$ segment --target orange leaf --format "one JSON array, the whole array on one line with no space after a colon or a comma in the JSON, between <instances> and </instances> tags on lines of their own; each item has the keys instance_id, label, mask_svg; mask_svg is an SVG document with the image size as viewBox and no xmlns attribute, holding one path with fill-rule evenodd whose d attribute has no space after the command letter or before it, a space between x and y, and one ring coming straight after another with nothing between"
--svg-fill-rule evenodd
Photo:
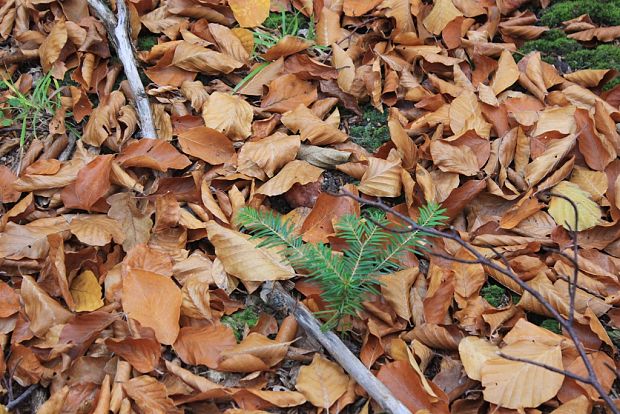
<instances>
[{"instance_id":1,"label":"orange leaf","mask_svg":"<svg viewBox=\"0 0 620 414\"><path fill-rule=\"evenodd\" d=\"M184 155L180 153L169 143L163 140L153 139L143 139L134 142L125 147L116 161L120 164L126 167L141 167L150 168L164 172L169 169L182 169L191 164L190 160Z\"/></svg>"},{"instance_id":2,"label":"orange leaf","mask_svg":"<svg viewBox=\"0 0 620 414\"><path fill-rule=\"evenodd\" d=\"M259 25L268 17L270 9L270 0L229 0L228 3L233 12L235 18L241 27L254 27Z\"/></svg>"},{"instance_id":3,"label":"orange leaf","mask_svg":"<svg viewBox=\"0 0 620 414\"><path fill-rule=\"evenodd\" d=\"M168 345L173 344L179 332L179 321L182 298L181 291L169 277L138 269L131 269L123 276L122 295L122 307L129 317L138 321L142 325L153 329L158 340L162 343Z\"/></svg>"},{"instance_id":4,"label":"orange leaf","mask_svg":"<svg viewBox=\"0 0 620 414\"><path fill-rule=\"evenodd\" d=\"M96 158L81 168L77 175L76 181L68 186L62 191L61 196L65 207L86 210L90 210L101 197L105 196L111 187L110 180L110 174L114 157L113 155L103 155Z\"/></svg>"},{"instance_id":5,"label":"orange leaf","mask_svg":"<svg viewBox=\"0 0 620 414\"><path fill-rule=\"evenodd\" d=\"M222 164L231 160L235 152L231 141L222 133L214 129L206 127L196 127L183 132L178 137L181 148L186 154L194 156L203 160L213 165Z\"/></svg>"},{"instance_id":6,"label":"orange leaf","mask_svg":"<svg viewBox=\"0 0 620 414\"><path fill-rule=\"evenodd\" d=\"M183 327L180 331L177 339L173 346L174 350L185 363L194 365L198 364L205 365L213 369L217 369L222 353L234 347L237 343L233 330L226 325L218 324L213 324L203 327Z\"/></svg>"}]
</instances>

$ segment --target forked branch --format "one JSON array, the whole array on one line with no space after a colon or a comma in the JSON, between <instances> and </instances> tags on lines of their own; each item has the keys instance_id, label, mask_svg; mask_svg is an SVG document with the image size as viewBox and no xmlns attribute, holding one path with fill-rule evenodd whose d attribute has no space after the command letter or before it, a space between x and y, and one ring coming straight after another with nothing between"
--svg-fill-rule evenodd
<instances>
[{"instance_id":1,"label":"forked branch","mask_svg":"<svg viewBox=\"0 0 620 414\"><path fill-rule=\"evenodd\" d=\"M141 128L141 133L143 138L158 138L153 116L147 95L138 71L138 64L134 54L134 50L130 39L129 30L129 12L125 0L116 0L118 19L112 12L103 0L86 0L98 19L102 22L107 32L111 43L118 53L118 57L122 64L134 99L136 110Z\"/></svg>"},{"instance_id":2,"label":"forked branch","mask_svg":"<svg viewBox=\"0 0 620 414\"><path fill-rule=\"evenodd\" d=\"M442 258L468 264L477 263L492 269L508 277L537 300L558 322L573 342L587 371L587 377L576 376L566 371L561 371L560 373L576 380L590 385L595 389L610 411L615 414L620 414L620 410L614 403L601 384L592 363L588 358L585 348L580 340L574 325L575 299L579 269L577 259L577 232L571 230L574 256L571 261L575 270L569 284L569 313L568 318L563 317L541 294L516 275L503 255L499 252L492 248L491 249L503 264L503 266L486 257L475 248L464 240L456 233L451 233L420 225L409 217L388 206L379 200L375 201L363 198L346 191L331 195L341 197L347 197L366 205L378 208L392 215L405 223L405 227L390 229L395 232L419 232L428 236L451 240L459 244L473 256L476 260L463 260L441 254ZM563 198L571 204L575 213L575 226L577 222L578 214L576 206L572 200L560 195L550 193L549 195ZM547 369L551 368L537 362L519 358L518 361L542 367ZM432 256L436 253L429 252Z\"/></svg>"}]
</instances>

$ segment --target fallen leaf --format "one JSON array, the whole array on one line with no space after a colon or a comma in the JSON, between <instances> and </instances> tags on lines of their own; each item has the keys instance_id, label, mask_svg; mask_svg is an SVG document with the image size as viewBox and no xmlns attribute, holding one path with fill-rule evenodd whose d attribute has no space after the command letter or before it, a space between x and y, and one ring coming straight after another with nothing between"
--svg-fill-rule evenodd
<instances>
[{"instance_id":1,"label":"fallen leaf","mask_svg":"<svg viewBox=\"0 0 620 414\"><path fill-rule=\"evenodd\" d=\"M208 239L214 246L218 257L222 262L227 273L237 277L244 281L284 280L293 277L295 273L291 266L283 263L281 258L274 249L257 248L258 240L249 240L249 236L226 228L211 220L207 224Z\"/></svg>"},{"instance_id":2,"label":"fallen leaf","mask_svg":"<svg viewBox=\"0 0 620 414\"><path fill-rule=\"evenodd\" d=\"M395 158L385 160L373 157L370 157L368 168L364 174L358 187L359 191L367 195L383 197L398 197L401 193L401 159Z\"/></svg>"},{"instance_id":3,"label":"fallen leaf","mask_svg":"<svg viewBox=\"0 0 620 414\"><path fill-rule=\"evenodd\" d=\"M181 414L183 410L176 408L174 403L167 395L167 391L165 385L159 382L153 377L142 375L131 379L123 383L123 389L127 394L136 404L142 412L157 414Z\"/></svg>"},{"instance_id":4,"label":"fallen leaf","mask_svg":"<svg viewBox=\"0 0 620 414\"><path fill-rule=\"evenodd\" d=\"M131 366L141 373L147 373L152 371L157 367L161 354L161 346L156 340L149 338L134 338L129 337L119 340L111 338L106 339L105 343L107 348L131 364Z\"/></svg>"},{"instance_id":5,"label":"fallen leaf","mask_svg":"<svg viewBox=\"0 0 620 414\"><path fill-rule=\"evenodd\" d=\"M246 372L264 371L269 369L282 361L287 353L290 343L272 340L261 334L253 332L248 335L242 342L235 346L222 352L218 366L219 371Z\"/></svg>"},{"instance_id":6,"label":"fallen leaf","mask_svg":"<svg viewBox=\"0 0 620 414\"><path fill-rule=\"evenodd\" d=\"M554 397L562 385L565 376L528 363L509 360L501 357L487 360L480 371L482 384L484 388L483 395L485 400L505 408L520 409L530 407L536 407ZM563 370L561 346L551 346L529 341L519 341L501 348L501 352L512 357L521 358L548 365L560 370Z\"/></svg>"},{"instance_id":7,"label":"fallen leaf","mask_svg":"<svg viewBox=\"0 0 620 414\"><path fill-rule=\"evenodd\" d=\"M285 165L276 176L271 179L257 189L257 193L272 196L282 194L288 191L295 184L303 185L318 181L323 171L321 168L316 167L304 161L298 160L294 160Z\"/></svg>"},{"instance_id":8,"label":"fallen leaf","mask_svg":"<svg viewBox=\"0 0 620 414\"><path fill-rule=\"evenodd\" d=\"M134 142L125 147L116 160L121 165L125 167L139 167L150 168L164 172L170 169L183 169L191 164L190 160L184 155L180 153L169 143L163 140L155 139L143 139Z\"/></svg>"},{"instance_id":9,"label":"fallen leaf","mask_svg":"<svg viewBox=\"0 0 620 414\"><path fill-rule=\"evenodd\" d=\"M251 134L251 124L253 116L252 106L242 98L220 92L214 92L204 106L202 112L202 116L206 126L221 132L233 141L238 141L243 140Z\"/></svg>"},{"instance_id":10,"label":"fallen leaf","mask_svg":"<svg viewBox=\"0 0 620 414\"><path fill-rule=\"evenodd\" d=\"M90 210L97 201L107 194L111 186L110 177L114 155L102 155L87 164L79 170L76 181L63 189L61 197L65 206L70 208Z\"/></svg>"},{"instance_id":11,"label":"fallen leaf","mask_svg":"<svg viewBox=\"0 0 620 414\"><path fill-rule=\"evenodd\" d=\"M485 365L488 360L496 358L499 351L499 348L495 345L483 339L474 336L464 338L459 344L458 350L466 373L472 379L480 381L481 377L481 370Z\"/></svg>"},{"instance_id":12,"label":"fallen leaf","mask_svg":"<svg viewBox=\"0 0 620 414\"><path fill-rule=\"evenodd\" d=\"M137 320L143 326L152 328L159 342L166 345L172 345L176 339L180 329L179 324L180 310L182 302L182 295L180 290L170 278L159 274L139 269L131 269L123 275L122 286L122 306L128 317Z\"/></svg>"},{"instance_id":13,"label":"fallen leaf","mask_svg":"<svg viewBox=\"0 0 620 414\"><path fill-rule=\"evenodd\" d=\"M37 337L43 337L53 326L65 323L74 315L48 295L35 281L31 276L24 275L22 281L21 289L20 293L24 302L25 312L30 322L29 328Z\"/></svg>"},{"instance_id":14,"label":"fallen leaf","mask_svg":"<svg viewBox=\"0 0 620 414\"><path fill-rule=\"evenodd\" d=\"M558 224L569 230L573 230L580 231L588 229L600 224L602 213L599 206L589 198L588 193L580 189L576 184L567 181L563 181L553 187L548 212ZM571 200L575 206L565 199L557 196L553 196L553 194L558 194Z\"/></svg>"},{"instance_id":15,"label":"fallen leaf","mask_svg":"<svg viewBox=\"0 0 620 414\"><path fill-rule=\"evenodd\" d=\"M105 246L113 240L118 244L122 244L125 238L125 234L121 227L117 221L105 215L86 215L76 217L72 219L69 227L72 233L83 243L95 246Z\"/></svg>"},{"instance_id":16,"label":"fallen leaf","mask_svg":"<svg viewBox=\"0 0 620 414\"><path fill-rule=\"evenodd\" d=\"M277 78L270 82L268 87L269 91L263 98L261 104L261 108L272 112L283 113L294 109L299 105L310 106L317 98L317 91L316 86L309 82L300 79L296 76L292 74L287 74Z\"/></svg>"},{"instance_id":17,"label":"fallen leaf","mask_svg":"<svg viewBox=\"0 0 620 414\"><path fill-rule=\"evenodd\" d=\"M102 289L95 275L92 271L86 270L78 275L71 283L70 290L75 306L75 312L93 311L101 308L104 304L102 297Z\"/></svg>"},{"instance_id":18,"label":"fallen leaf","mask_svg":"<svg viewBox=\"0 0 620 414\"><path fill-rule=\"evenodd\" d=\"M185 327L181 328L178 337L173 346L174 350L185 363L194 365L198 364L205 365L213 369L218 369L218 367L222 353L233 348L237 344L233 330L226 325L218 324L212 324L204 327Z\"/></svg>"},{"instance_id":19,"label":"fallen leaf","mask_svg":"<svg viewBox=\"0 0 620 414\"><path fill-rule=\"evenodd\" d=\"M299 391L315 406L321 408L328 409L344 394L347 389L349 378L339 365L324 358L317 353L314 357L311 364L300 368L295 387Z\"/></svg>"},{"instance_id":20,"label":"fallen leaf","mask_svg":"<svg viewBox=\"0 0 620 414\"><path fill-rule=\"evenodd\" d=\"M213 165L222 164L231 160L235 153L232 142L222 133L214 129L207 127L197 127L182 132L178 137L182 151L189 155L199 158Z\"/></svg>"},{"instance_id":21,"label":"fallen leaf","mask_svg":"<svg viewBox=\"0 0 620 414\"><path fill-rule=\"evenodd\" d=\"M233 12L235 18L241 27L254 27L259 25L268 17L270 8L270 0L229 0L229 5Z\"/></svg>"}]
</instances>

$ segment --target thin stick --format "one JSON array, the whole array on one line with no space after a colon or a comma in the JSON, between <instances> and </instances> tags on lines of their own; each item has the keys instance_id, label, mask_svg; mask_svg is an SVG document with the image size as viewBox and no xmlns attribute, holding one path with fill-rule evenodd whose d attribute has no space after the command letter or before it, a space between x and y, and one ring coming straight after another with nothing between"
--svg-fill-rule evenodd
<instances>
[{"instance_id":1,"label":"thin stick","mask_svg":"<svg viewBox=\"0 0 620 414\"><path fill-rule=\"evenodd\" d=\"M323 332L320 324L310 311L289 294L278 284L267 282L263 289L263 293L266 297L269 304L277 308L286 308L296 319L299 324L306 332L317 340L355 381L367 391L368 395L382 407L386 412L394 414L411 414L404 404L394 397L387 387L373 375L332 331Z\"/></svg>"},{"instance_id":2,"label":"thin stick","mask_svg":"<svg viewBox=\"0 0 620 414\"><path fill-rule=\"evenodd\" d=\"M118 14L118 20L105 3L101 0L87 0L88 4L105 27L111 43L116 50L118 54L119 59L122 63L129 85L134 96L135 105L141 128L141 133L143 138L158 138L150 105L138 71L138 64L134 54L134 50L130 40L128 23L129 21L129 14L125 0L117 0L116 3Z\"/></svg>"},{"instance_id":3,"label":"thin stick","mask_svg":"<svg viewBox=\"0 0 620 414\"><path fill-rule=\"evenodd\" d=\"M34 391L38 386L38 384L33 384L28 388L17 398L11 401L6 405L6 409L9 411L13 410L17 407L29 397Z\"/></svg>"}]
</instances>

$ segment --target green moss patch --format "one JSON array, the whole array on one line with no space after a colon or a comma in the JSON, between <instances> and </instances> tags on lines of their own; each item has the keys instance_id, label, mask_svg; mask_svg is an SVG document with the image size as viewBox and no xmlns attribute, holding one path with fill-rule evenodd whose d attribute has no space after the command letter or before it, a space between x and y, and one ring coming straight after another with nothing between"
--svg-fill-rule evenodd
<instances>
[{"instance_id":1,"label":"green moss patch","mask_svg":"<svg viewBox=\"0 0 620 414\"><path fill-rule=\"evenodd\" d=\"M567 38L564 32L558 29L547 31L540 39L526 42L519 51L522 53L515 56L516 60L533 51L539 51L543 60L548 63L555 64L562 62L568 66L566 72L570 72L585 69L614 69L620 72L620 47L610 44L601 44L594 48L587 48L575 40ZM618 84L619 80L615 79L606 85L605 89L608 89Z\"/></svg>"},{"instance_id":2,"label":"green moss patch","mask_svg":"<svg viewBox=\"0 0 620 414\"><path fill-rule=\"evenodd\" d=\"M543 11L540 20L542 24L551 27L555 27L560 26L562 22L575 18L583 14L588 14L594 23L609 26L620 25L620 0L569 0L557 2L547 9Z\"/></svg>"},{"instance_id":3,"label":"green moss patch","mask_svg":"<svg viewBox=\"0 0 620 414\"><path fill-rule=\"evenodd\" d=\"M362 107L363 113L361 120L355 124L349 126L349 134L352 141L363 147L368 151L373 153L382 145L390 139L389 130L387 124L387 112L380 112L370 105Z\"/></svg>"},{"instance_id":4,"label":"green moss patch","mask_svg":"<svg viewBox=\"0 0 620 414\"><path fill-rule=\"evenodd\" d=\"M259 316L255 309L251 307L244 309L227 316L223 316L221 319L222 323L232 328L238 341L241 340L246 327L251 328L255 326L258 322Z\"/></svg>"}]
</instances>

